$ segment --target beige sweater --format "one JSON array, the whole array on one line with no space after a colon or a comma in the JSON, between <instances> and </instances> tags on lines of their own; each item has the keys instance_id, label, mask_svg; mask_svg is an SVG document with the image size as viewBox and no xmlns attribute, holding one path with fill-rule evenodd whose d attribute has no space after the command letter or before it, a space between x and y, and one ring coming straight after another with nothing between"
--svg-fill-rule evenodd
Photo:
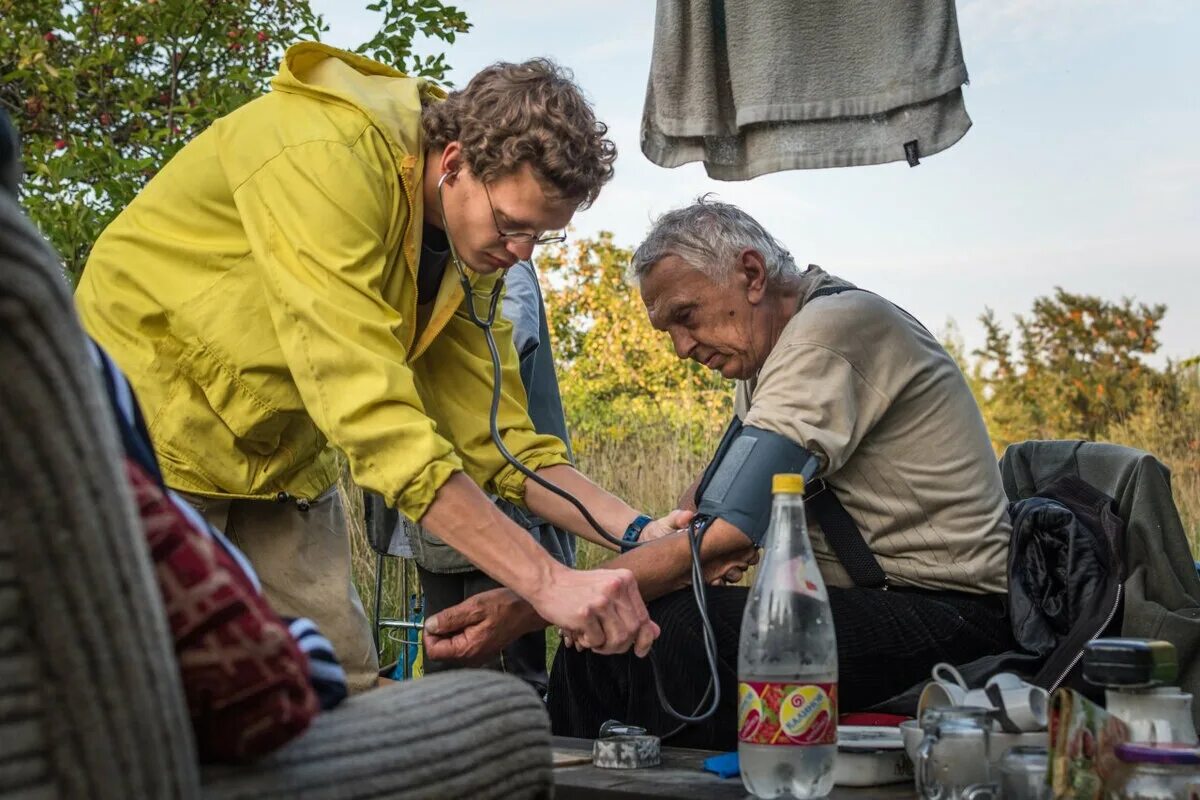
<instances>
[{"instance_id":1,"label":"beige sweater","mask_svg":"<svg viewBox=\"0 0 1200 800\"><path fill-rule=\"evenodd\" d=\"M921 324L885 299L861 290L807 300L818 288L848 284L812 266L805 276L801 304L754 380L739 383L735 408L745 424L776 432L816 453L823 463L821 473L858 525L892 584L944 590L997 593L1006 591L1006 562L1011 529L1000 474L979 409L956 363ZM836 586L853 585L814 521L809 520L813 545L826 582Z\"/></svg>"}]
</instances>

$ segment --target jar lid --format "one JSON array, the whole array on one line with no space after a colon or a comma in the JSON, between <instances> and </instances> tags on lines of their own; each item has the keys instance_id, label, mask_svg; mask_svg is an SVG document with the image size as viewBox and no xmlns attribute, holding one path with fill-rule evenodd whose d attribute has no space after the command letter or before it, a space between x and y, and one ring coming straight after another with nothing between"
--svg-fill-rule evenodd
<instances>
[{"instance_id":1,"label":"jar lid","mask_svg":"<svg viewBox=\"0 0 1200 800\"><path fill-rule=\"evenodd\" d=\"M1200 748L1186 744L1161 744L1125 743L1117 745L1114 752L1120 760L1127 763L1152 763L1182 765L1195 765L1200 764Z\"/></svg>"}]
</instances>

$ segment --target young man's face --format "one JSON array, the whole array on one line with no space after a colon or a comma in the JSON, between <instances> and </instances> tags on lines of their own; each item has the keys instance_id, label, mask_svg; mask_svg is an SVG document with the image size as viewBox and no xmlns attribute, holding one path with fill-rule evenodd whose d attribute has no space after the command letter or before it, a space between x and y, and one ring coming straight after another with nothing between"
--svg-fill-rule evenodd
<instances>
[{"instance_id":1,"label":"young man's face","mask_svg":"<svg viewBox=\"0 0 1200 800\"><path fill-rule=\"evenodd\" d=\"M527 163L515 172L485 185L472 173L456 150L458 144L452 143L443 155L443 163L449 162L452 174L445 182L442 191L445 218L443 224L461 259L476 272L486 274L512 267L517 261L530 259L536 246L532 240L555 234L565 230L579 203L548 195Z\"/></svg>"},{"instance_id":2,"label":"young man's face","mask_svg":"<svg viewBox=\"0 0 1200 800\"><path fill-rule=\"evenodd\" d=\"M750 267L750 274L740 268L734 270L727 285L715 281L677 256L670 255L655 264L641 280L640 289L652 326L669 334L679 358L689 358L732 379L747 379L753 377L765 359L770 347L760 310L763 276L760 257L754 252L755 265Z\"/></svg>"}]
</instances>

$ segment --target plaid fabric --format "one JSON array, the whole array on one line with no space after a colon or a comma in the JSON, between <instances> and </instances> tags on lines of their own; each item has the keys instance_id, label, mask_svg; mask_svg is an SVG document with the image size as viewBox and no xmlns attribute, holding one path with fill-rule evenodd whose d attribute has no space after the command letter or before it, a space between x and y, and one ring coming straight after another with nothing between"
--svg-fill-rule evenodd
<instances>
[{"instance_id":1,"label":"plaid fabric","mask_svg":"<svg viewBox=\"0 0 1200 800\"><path fill-rule=\"evenodd\" d=\"M987 654L1004 652L1013 646L1004 597L896 589L885 590L828 588L838 643L840 712L863 711L928 678L933 665L940 661L961 664ZM552 671L547 699L554 734L594 739L603 721L613 718L645 727L661 736L679 725L660 708L649 661L629 655L607 656L560 647ZM663 630L654 647L671 705L685 714L697 712L710 678L704 652L698 611L690 588L660 598L649 605L650 614ZM708 612L716 636L722 700L716 713L705 722L688 726L668 741L670 745L725 750L736 748L737 657L742 616L749 591L743 587L708 587Z\"/></svg>"}]
</instances>

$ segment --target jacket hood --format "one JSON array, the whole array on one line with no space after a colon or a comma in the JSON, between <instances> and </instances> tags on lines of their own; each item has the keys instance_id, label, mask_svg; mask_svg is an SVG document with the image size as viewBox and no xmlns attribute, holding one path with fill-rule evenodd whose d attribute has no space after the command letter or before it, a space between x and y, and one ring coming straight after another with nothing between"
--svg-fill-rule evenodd
<instances>
[{"instance_id":1,"label":"jacket hood","mask_svg":"<svg viewBox=\"0 0 1200 800\"><path fill-rule=\"evenodd\" d=\"M353 53L315 42L295 44L286 51L277 75L272 81L272 88L277 91L301 94L330 102L348 105L366 114L391 142L405 153L421 155L423 135L419 122L422 101L445 100L446 92L425 79L409 77L391 67Z\"/></svg>"}]
</instances>

